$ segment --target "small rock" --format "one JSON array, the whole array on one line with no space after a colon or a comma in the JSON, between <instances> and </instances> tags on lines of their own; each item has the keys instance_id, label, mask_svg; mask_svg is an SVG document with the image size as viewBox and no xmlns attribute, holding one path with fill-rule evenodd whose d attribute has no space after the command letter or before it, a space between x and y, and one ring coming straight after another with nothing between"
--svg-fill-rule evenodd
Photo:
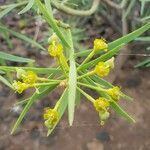
<instances>
[{"instance_id":1,"label":"small rock","mask_svg":"<svg viewBox=\"0 0 150 150\"><path fill-rule=\"evenodd\" d=\"M103 144L98 141L99 140L93 139L93 141L87 144L87 150L104 150L104 148Z\"/></svg>"},{"instance_id":2,"label":"small rock","mask_svg":"<svg viewBox=\"0 0 150 150\"><path fill-rule=\"evenodd\" d=\"M127 79L127 81L125 83L126 87L131 88L139 86L141 83L141 78L137 77L134 76L134 77Z\"/></svg>"},{"instance_id":3,"label":"small rock","mask_svg":"<svg viewBox=\"0 0 150 150\"><path fill-rule=\"evenodd\" d=\"M31 130L30 135L30 137L35 140L36 139L40 137L40 132L38 128L36 127L35 127Z\"/></svg>"},{"instance_id":4,"label":"small rock","mask_svg":"<svg viewBox=\"0 0 150 150\"><path fill-rule=\"evenodd\" d=\"M98 133L96 137L97 139L103 142L107 142L110 141L110 136L108 132L107 131L103 131L99 133Z\"/></svg>"}]
</instances>

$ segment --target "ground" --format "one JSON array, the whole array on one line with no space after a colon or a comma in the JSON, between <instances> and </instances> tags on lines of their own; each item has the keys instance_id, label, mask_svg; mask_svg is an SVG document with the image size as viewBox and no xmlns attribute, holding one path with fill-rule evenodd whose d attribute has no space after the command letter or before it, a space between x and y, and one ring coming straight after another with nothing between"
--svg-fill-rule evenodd
<instances>
[{"instance_id":1,"label":"ground","mask_svg":"<svg viewBox=\"0 0 150 150\"><path fill-rule=\"evenodd\" d=\"M97 114L90 103L89 103L82 97L81 105L77 108L75 116L75 121L72 127L68 126L67 118L66 114L65 116L52 135L46 138L46 130L43 124L42 114L43 112L43 108L47 106L51 106L53 104L52 100L58 98L59 92L60 91L56 91L51 95L37 102L35 106L31 109L19 130L15 135L10 135L10 129L15 120L18 116L18 112L19 112L21 108L12 109L13 104L16 102L16 98L20 97L15 94L7 88L1 85L0 88L0 150L21 150L19 149L28 150L36 150L40 149L45 150L49 149L54 150L61 148L63 150L68 150L72 149L77 150L131 150L148 150L150 146L150 132L149 128L150 124L150 120L149 115L150 111L149 106L150 106L149 95L150 84L149 75L149 69L134 69L133 67L137 62L137 57L130 57L125 64L122 71L119 75L115 83L116 84L121 86L123 90L129 95L133 97L134 101L132 102L121 100L120 103L124 108L127 111L136 119L136 123L130 124L118 116L113 112L110 118L104 126L100 126L98 121L99 119ZM40 59L43 57L48 57L40 55ZM24 97L29 94L30 93L25 93ZM49 61L45 59L46 62Z\"/></svg>"}]
</instances>

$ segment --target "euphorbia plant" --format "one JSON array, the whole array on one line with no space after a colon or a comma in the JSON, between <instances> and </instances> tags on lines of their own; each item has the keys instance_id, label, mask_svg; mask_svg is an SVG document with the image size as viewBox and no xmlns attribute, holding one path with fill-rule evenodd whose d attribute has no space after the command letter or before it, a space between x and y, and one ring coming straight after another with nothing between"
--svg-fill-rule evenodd
<instances>
[{"instance_id":1,"label":"euphorbia plant","mask_svg":"<svg viewBox=\"0 0 150 150\"><path fill-rule=\"evenodd\" d=\"M53 35L48 39L47 50L50 55L55 59L57 63L57 67L53 68L49 67L45 68L27 67L0 66L0 70L4 72L8 72L12 71L16 73L17 80L15 80L10 84L4 77L0 76L0 80L2 81L16 92L21 93L29 88L35 88L35 91L32 96L24 100L17 103L16 105L21 105L25 106L22 112L16 122L13 128L11 133L14 133L17 128L30 108L36 101L49 94L51 91L63 86L64 90L61 96L53 108L45 108L43 115L44 123L48 130L48 134L49 136L60 120L65 111L68 109L68 115L69 125L72 126L73 124L75 108L78 101L81 99L80 94L86 97L86 98L93 106L98 113L100 120L100 124L103 125L110 115L110 109L113 109L117 113L123 117L130 122L135 122L135 120L126 112L122 109L118 103L120 99L132 100L133 99L123 93L120 87L115 86L103 79L104 77L108 75L115 65L115 55L120 51L123 46L150 28L150 24L149 23L145 25L137 30L121 38L109 43L104 39L99 37L94 40L92 49L83 51L76 53L74 49L71 31L71 27L67 24L56 20L53 15L50 3L45 2L45 4L39 0L35 0L36 7L43 17L53 30ZM87 93L83 88L89 88L97 92L99 96L94 98ZM83 60L80 64L78 61L78 57L83 57ZM43 77L39 74L44 74L48 77ZM96 55L96 58L92 57Z\"/></svg>"}]
</instances>

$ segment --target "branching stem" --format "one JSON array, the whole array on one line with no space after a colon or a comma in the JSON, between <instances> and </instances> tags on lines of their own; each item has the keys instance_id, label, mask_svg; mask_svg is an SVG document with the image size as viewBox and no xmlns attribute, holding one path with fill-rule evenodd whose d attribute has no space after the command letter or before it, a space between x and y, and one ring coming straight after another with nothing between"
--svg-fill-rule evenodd
<instances>
[{"instance_id":1,"label":"branching stem","mask_svg":"<svg viewBox=\"0 0 150 150\"><path fill-rule=\"evenodd\" d=\"M57 8L59 10L71 15L84 16L89 16L94 13L97 9L99 5L100 1L101 0L93 0L93 2L92 7L88 10L77 10L64 5L64 4L59 3L57 0L52 0L51 2L53 6Z\"/></svg>"}]
</instances>

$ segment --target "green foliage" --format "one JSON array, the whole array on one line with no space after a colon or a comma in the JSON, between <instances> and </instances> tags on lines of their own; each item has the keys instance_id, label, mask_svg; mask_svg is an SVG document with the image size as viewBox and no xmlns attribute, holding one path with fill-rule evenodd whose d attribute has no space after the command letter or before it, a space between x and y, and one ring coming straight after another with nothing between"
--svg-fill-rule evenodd
<instances>
[{"instance_id":1,"label":"green foliage","mask_svg":"<svg viewBox=\"0 0 150 150\"><path fill-rule=\"evenodd\" d=\"M20 62L25 63L32 63L35 61L27 58L25 58L21 57L9 54L2 52L0 52L0 60L6 60L15 62L19 62L22 63Z\"/></svg>"}]
</instances>

